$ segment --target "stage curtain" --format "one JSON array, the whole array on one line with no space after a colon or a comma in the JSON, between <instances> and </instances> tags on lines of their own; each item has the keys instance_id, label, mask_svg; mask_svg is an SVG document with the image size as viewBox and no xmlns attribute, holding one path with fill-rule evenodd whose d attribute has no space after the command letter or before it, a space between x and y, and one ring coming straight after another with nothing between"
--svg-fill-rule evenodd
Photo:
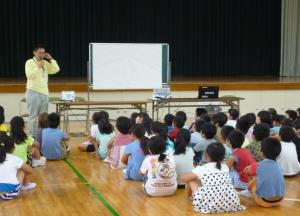
<instances>
[{"instance_id":1,"label":"stage curtain","mask_svg":"<svg viewBox=\"0 0 300 216\"><path fill-rule=\"evenodd\" d=\"M86 77L86 66L88 58L88 44L92 42L121 43L169 43L172 76L196 77L207 76L279 76L280 64L281 8L281 0L51 0L47 1L29 0L0 0L0 77L25 77L24 68L25 59L32 57L32 47L37 43L44 43L59 63L62 72L54 76L71 77Z\"/></svg>"},{"instance_id":2,"label":"stage curtain","mask_svg":"<svg viewBox=\"0 0 300 216\"><path fill-rule=\"evenodd\" d=\"M299 0L282 0L282 25L281 48L281 62L280 75L282 76L291 77L300 76L300 4Z\"/></svg>"}]
</instances>

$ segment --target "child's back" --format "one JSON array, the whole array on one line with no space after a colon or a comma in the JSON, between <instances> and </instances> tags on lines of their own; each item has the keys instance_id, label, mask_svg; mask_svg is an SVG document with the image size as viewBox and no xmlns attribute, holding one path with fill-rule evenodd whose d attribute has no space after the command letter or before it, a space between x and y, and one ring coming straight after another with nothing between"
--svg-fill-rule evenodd
<instances>
[{"instance_id":1,"label":"child's back","mask_svg":"<svg viewBox=\"0 0 300 216\"><path fill-rule=\"evenodd\" d=\"M147 155L141 166L141 172L143 173L147 173L147 180L144 187L145 187L145 191L148 195L153 196L170 196L176 191L177 187L175 164L174 158L172 154L167 155L165 159L162 163L158 160L160 156L161 155Z\"/></svg>"},{"instance_id":2,"label":"child's back","mask_svg":"<svg viewBox=\"0 0 300 216\"><path fill-rule=\"evenodd\" d=\"M114 136L114 144L111 150L110 161L112 169L113 168L120 168L121 164L120 160L122 153L123 150L124 152L124 147L128 144L132 142L132 138L131 134L125 134L119 133Z\"/></svg>"},{"instance_id":3,"label":"child's back","mask_svg":"<svg viewBox=\"0 0 300 216\"><path fill-rule=\"evenodd\" d=\"M99 144L100 142L100 144L97 154L99 154L100 158L101 159L105 159L107 156L107 145L112 138L113 138L114 134L114 132L108 134L102 133L101 133L98 131L97 131L94 136L96 139Z\"/></svg>"},{"instance_id":4,"label":"child's back","mask_svg":"<svg viewBox=\"0 0 300 216\"><path fill-rule=\"evenodd\" d=\"M26 163L28 160L28 147L32 146L33 142L34 144L34 140L31 136L27 136L27 137L24 142L20 143L15 143L13 153L14 155L20 158Z\"/></svg>"},{"instance_id":5,"label":"child's back","mask_svg":"<svg viewBox=\"0 0 300 216\"><path fill-rule=\"evenodd\" d=\"M143 180L143 176L140 175L139 172L141 166L145 157L145 155L142 149L141 148L141 144L139 140L135 140L126 146L125 151L126 154L130 154L130 158L129 158L127 166L125 175L125 179L140 180L140 181Z\"/></svg>"},{"instance_id":6,"label":"child's back","mask_svg":"<svg viewBox=\"0 0 300 216\"><path fill-rule=\"evenodd\" d=\"M232 155L237 158L234 164L234 168L238 173L242 182L246 183L249 181L249 177L248 176L244 171L245 168L250 165L254 163L255 163L255 161L251 153L247 150L242 148L234 149Z\"/></svg>"},{"instance_id":7,"label":"child's back","mask_svg":"<svg viewBox=\"0 0 300 216\"><path fill-rule=\"evenodd\" d=\"M47 159L52 160L58 160L64 158L66 154L66 149L65 149L63 144L63 140L67 138L67 135L62 131L57 128L45 128L47 129L43 129L42 136L42 153Z\"/></svg>"},{"instance_id":8,"label":"child's back","mask_svg":"<svg viewBox=\"0 0 300 216\"><path fill-rule=\"evenodd\" d=\"M279 164L283 171L283 175L290 176L298 174L300 171L300 164L298 160L298 158L296 146L292 141L296 136L296 134L294 130L291 126L282 126L279 133L281 140L281 148L282 146L281 152L277 159L278 164Z\"/></svg>"},{"instance_id":9,"label":"child's back","mask_svg":"<svg viewBox=\"0 0 300 216\"><path fill-rule=\"evenodd\" d=\"M224 164L221 165L221 169L216 169L216 162L211 162L201 166L197 166L192 172L197 175L200 180L202 185L198 189L194 196L193 203L194 211L204 213L216 213L236 211L240 211L246 208L240 205L240 200L237 193L232 185L229 173L229 168Z\"/></svg>"},{"instance_id":10,"label":"child's back","mask_svg":"<svg viewBox=\"0 0 300 216\"><path fill-rule=\"evenodd\" d=\"M299 173L300 171L300 164L298 160L296 148L295 144L292 142L285 142L281 141L282 150L278 158L277 159L277 163L279 164L283 171L283 174L287 176L295 175Z\"/></svg>"}]
</instances>

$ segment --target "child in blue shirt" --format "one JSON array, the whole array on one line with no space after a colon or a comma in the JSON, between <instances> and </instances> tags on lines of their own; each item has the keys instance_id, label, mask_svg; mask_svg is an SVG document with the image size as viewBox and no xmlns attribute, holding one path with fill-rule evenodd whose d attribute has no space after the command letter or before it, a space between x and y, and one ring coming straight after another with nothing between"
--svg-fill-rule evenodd
<instances>
[{"instance_id":1,"label":"child in blue shirt","mask_svg":"<svg viewBox=\"0 0 300 216\"><path fill-rule=\"evenodd\" d=\"M248 188L251 193L254 200L259 206L266 207L271 207L280 205L285 193L285 184L283 174L280 167L276 162L276 159L279 155L281 151L281 145L279 140L275 138L266 138L262 141L261 148L261 155L263 159L261 162L253 164L246 168L245 171L248 175L253 177L256 176L254 179L249 182L249 186ZM243 191L239 194L247 196L248 191Z\"/></svg>"},{"instance_id":2,"label":"child in blue shirt","mask_svg":"<svg viewBox=\"0 0 300 216\"><path fill-rule=\"evenodd\" d=\"M132 130L132 134L133 142L132 142L126 146L121 161L128 167L123 171L124 173L124 178L127 180L133 180L142 181L144 177L140 175L140 168L144 159L146 154L148 154L148 149L146 143L148 139L148 138L145 137L145 128L140 124L138 124L134 126Z\"/></svg>"},{"instance_id":3,"label":"child in blue shirt","mask_svg":"<svg viewBox=\"0 0 300 216\"><path fill-rule=\"evenodd\" d=\"M66 157L68 150L68 146L66 143L69 139L67 135L62 131L58 129L60 122L60 116L56 113L50 113L48 117L48 128L44 129L42 133L42 154L49 160L58 160L63 159Z\"/></svg>"}]
</instances>

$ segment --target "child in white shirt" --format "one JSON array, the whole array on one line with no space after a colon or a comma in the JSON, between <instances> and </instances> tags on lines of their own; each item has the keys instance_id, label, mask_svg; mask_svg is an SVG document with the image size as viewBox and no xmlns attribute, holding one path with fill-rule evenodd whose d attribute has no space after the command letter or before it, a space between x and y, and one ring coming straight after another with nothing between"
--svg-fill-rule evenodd
<instances>
[{"instance_id":1,"label":"child in white shirt","mask_svg":"<svg viewBox=\"0 0 300 216\"><path fill-rule=\"evenodd\" d=\"M1 172L0 179L0 200L10 200L16 198L19 194L21 190L29 190L35 188L37 184L29 182L28 176L31 172L31 168L23 162L23 160L18 157L11 154L13 150L14 146L14 141L12 137L7 136L5 132L0 132L0 174Z\"/></svg>"},{"instance_id":2,"label":"child in white shirt","mask_svg":"<svg viewBox=\"0 0 300 216\"><path fill-rule=\"evenodd\" d=\"M175 163L174 158L172 154L167 154L169 155L164 154L165 150L166 150L165 139L159 136L152 136L148 142L148 147L150 155L147 155L144 160L140 169L141 175L145 176L144 181L144 190L147 195L152 196L169 196L175 193L177 186Z\"/></svg>"}]
</instances>

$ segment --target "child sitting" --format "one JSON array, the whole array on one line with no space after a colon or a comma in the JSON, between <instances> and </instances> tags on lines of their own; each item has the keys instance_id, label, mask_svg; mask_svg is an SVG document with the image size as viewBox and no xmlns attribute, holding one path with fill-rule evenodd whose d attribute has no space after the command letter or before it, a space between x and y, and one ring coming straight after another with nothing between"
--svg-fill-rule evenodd
<instances>
[{"instance_id":1,"label":"child sitting","mask_svg":"<svg viewBox=\"0 0 300 216\"><path fill-rule=\"evenodd\" d=\"M193 122L189 128L190 131L192 131L196 121L201 119L204 114L207 114L207 110L204 108L198 107L200 108L196 108L195 114L195 118Z\"/></svg>"},{"instance_id":2,"label":"child sitting","mask_svg":"<svg viewBox=\"0 0 300 216\"><path fill-rule=\"evenodd\" d=\"M154 134L151 136L156 136L158 135L165 139L166 143L166 153L172 153L174 149L174 142L169 139L168 137L166 125L165 125L162 123L157 121L153 121L155 122L152 122L151 127L152 132L150 133Z\"/></svg>"},{"instance_id":3,"label":"child sitting","mask_svg":"<svg viewBox=\"0 0 300 216\"><path fill-rule=\"evenodd\" d=\"M181 129L177 135L175 143L174 160L175 160L177 177L178 188L184 188L185 184L181 179L181 175L185 174L186 173L191 172L194 167L193 164L194 152L192 148L187 145L190 143L191 135L188 129Z\"/></svg>"},{"instance_id":4,"label":"child sitting","mask_svg":"<svg viewBox=\"0 0 300 216\"><path fill-rule=\"evenodd\" d=\"M259 163L255 163L245 169L245 171L248 175L253 177L249 184L249 191L251 192L249 196L248 190L239 192L241 193L239 194L247 197L253 196L254 200L259 206L266 207L271 207L280 205L280 204L283 199L285 191L285 185L282 171L278 164L276 163L276 159L281 151L281 145L278 139L274 138L266 138L262 141L261 148L261 156L263 160Z\"/></svg>"},{"instance_id":5,"label":"child sitting","mask_svg":"<svg viewBox=\"0 0 300 216\"><path fill-rule=\"evenodd\" d=\"M98 130L95 132L94 137L90 141L94 146L94 148L96 152L97 157L102 160L104 160L107 156L107 146L111 139L113 138L114 134L113 125L106 119L102 119L98 121Z\"/></svg>"},{"instance_id":6,"label":"child sitting","mask_svg":"<svg viewBox=\"0 0 300 216\"><path fill-rule=\"evenodd\" d=\"M111 168L115 169L124 168L124 163L123 165L121 161L122 155L125 149L125 146L132 142L132 136L130 133L131 126L129 118L122 116L117 118L116 123L116 127L118 131L109 142L107 146L108 150L108 151L107 155L110 156L103 161L111 164Z\"/></svg>"},{"instance_id":7,"label":"child sitting","mask_svg":"<svg viewBox=\"0 0 300 216\"><path fill-rule=\"evenodd\" d=\"M284 121L285 117L284 115L280 115L276 114L278 115L273 116L272 120L273 122L273 126L275 127L271 128L271 131L270 131L272 135L278 135L279 133L279 131L283 121Z\"/></svg>"},{"instance_id":8,"label":"child sitting","mask_svg":"<svg viewBox=\"0 0 300 216\"><path fill-rule=\"evenodd\" d=\"M231 148L233 152L229 159L228 159L226 163L229 168L231 169L230 174L234 187L240 189L247 189L248 185L247 184L250 180L248 176L244 171L245 168L250 165L254 163L255 163L255 161L251 153L247 150L243 148L241 148L245 138L243 133L239 131L235 130L237 131L232 131L229 135L227 140L227 144Z\"/></svg>"},{"instance_id":9,"label":"child sitting","mask_svg":"<svg viewBox=\"0 0 300 216\"><path fill-rule=\"evenodd\" d=\"M257 162L261 161L261 141L265 138L269 137L270 133L270 130L268 125L264 123L262 123L254 126L253 135L253 139L251 143L245 148L249 151L250 151L254 158Z\"/></svg>"},{"instance_id":10,"label":"child sitting","mask_svg":"<svg viewBox=\"0 0 300 216\"><path fill-rule=\"evenodd\" d=\"M227 140L230 133L235 130L232 126L230 126L226 125L222 127L221 133L222 143L225 149L224 163L225 162L226 162L231 155L232 154L232 150L226 143Z\"/></svg>"},{"instance_id":11,"label":"child sitting","mask_svg":"<svg viewBox=\"0 0 300 216\"><path fill-rule=\"evenodd\" d=\"M168 132L168 136L173 142L175 138L180 129L184 127L185 121L182 117L178 116L176 116L173 121L173 130L172 130Z\"/></svg>"},{"instance_id":12,"label":"child sitting","mask_svg":"<svg viewBox=\"0 0 300 216\"><path fill-rule=\"evenodd\" d=\"M23 119L23 118L17 116L12 118L10 123L11 125L11 129L10 134L11 136L14 140L15 145L14 146L13 154L18 157L22 159L24 163L28 163L27 162L31 163L31 167L36 167L45 165L46 161L46 157L41 157L40 152L39 143L36 142L32 137L27 135L24 130L25 130L25 123Z\"/></svg>"},{"instance_id":13,"label":"child sitting","mask_svg":"<svg viewBox=\"0 0 300 216\"><path fill-rule=\"evenodd\" d=\"M95 151L95 147L94 147L93 143L90 142L95 138L97 132L98 133L99 131L98 122L102 119L109 121L109 114L105 111L99 111L101 112L97 112L93 113L92 118L92 125L91 125L89 134L87 137L88 140L85 142L79 145L78 144L78 149L83 152L93 152Z\"/></svg>"},{"instance_id":14,"label":"child sitting","mask_svg":"<svg viewBox=\"0 0 300 216\"><path fill-rule=\"evenodd\" d=\"M247 133L246 135L245 133L245 138L246 138L250 141L248 142L252 141L252 139L253 129L256 124L256 117L255 113L247 113L245 116L247 119L250 125L250 127Z\"/></svg>"},{"instance_id":15,"label":"child sitting","mask_svg":"<svg viewBox=\"0 0 300 216\"><path fill-rule=\"evenodd\" d=\"M162 137L158 136L153 136L155 137L151 137L147 144L148 146L149 154L145 158L140 169L141 175L145 176L144 181L144 190L147 195L152 196L169 196L175 193L177 186L176 175L175 162L172 154L165 155L164 153L166 149L165 145L165 141Z\"/></svg>"},{"instance_id":16,"label":"child sitting","mask_svg":"<svg viewBox=\"0 0 300 216\"><path fill-rule=\"evenodd\" d=\"M41 150L42 138L42 133L43 129L48 128L48 113L44 112L45 113L41 113L38 118L38 127L35 132L35 140L40 144L40 148Z\"/></svg>"},{"instance_id":17,"label":"child sitting","mask_svg":"<svg viewBox=\"0 0 300 216\"><path fill-rule=\"evenodd\" d=\"M186 192L189 198L193 199L193 203L194 211L201 213L220 213L225 212L240 211L246 208L240 204L240 200L237 193L232 184L229 173L229 169L226 165L222 163L225 153L225 149L223 145L219 143L212 143L206 148L205 158L208 163L202 166L198 166L189 173L182 176L182 180L186 183Z\"/></svg>"},{"instance_id":18,"label":"child sitting","mask_svg":"<svg viewBox=\"0 0 300 216\"><path fill-rule=\"evenodd\" d=\"M147 144L148 138L145 137L145 129L142 125L138 124L132 128L132 135L133 141L126 146L122 158L122 163L128 166L124 170L124 178L127 180L131 180L142 181L143 177L140 173L140 169L143 161L145 157L148 153L148 149Z\"/></svg>"},{"instance_id":19,"label":"child sitting","mask_svg":"<svg viewBox=\"0 0 300 216\"><path fill-rule=\"evenodd\" d=\"M203 140L201 132L201 128L204 123L207 123L203 120L197 119L192 128L191 139L189 145L189 146L193 148L194 146L198 144Z\"/></svg>"},{"instance_id":20,"label":"child sitting","mask_svg":"<svg viewBox=\"0 0 300 216\"><path fill-rule=\"evenodd\" d=\"M250 141L247 137L246 139L246 133L247 135L249 128L250 130L251 125L248 118L245 116L240 117L237 121L236 128L236 130L238 130L244 134L245 136L244 142L242 146L242 148L246 148L250 143Z\"/></svg>"},{"instance_id":21,"label":"child sitting","mask_svg":"<svg viewBox=\"0 0 300 216\"><path fill-rule=\"evenodd\" d=\"M229 109L228 112L229 115L228 120L226 123L226 125L231 126L234 128L236 128L237 119L239 118L239 110L235 109L231 108L233 109Z\"/></svg>"},{"instance_id":22,"label":"child sitting","mask_svg":"<svg viewBox=\"0 0 300 216\"><path fill-rule=\"evenodd\" d=\"M216 141L220 143L222 142L221 135L221 130L222 128L226 123L228 119L227 115L224 113L218 113L214 115L213 116L212 120L217 129L217 131L215 137Z\"/></svg>"},{"instance_id":23,"label":"child sitting","mask_svg":"<svg viewBox=\"0 0 300 216\"><path fill-rule=\"evenodd\" d=\"M5 123L5 118L4 109L0 104L0 133L1 131L6 133L8 132L8 128L6 124Z\"/></svg>"},{"instance_id":24,"label":"child sitting","mask_svg":"<svg viewBox=\"0 0 300 216\"><path fill-rule=\"evenodd\" d=\"M170 114L166 114L164 117L164 122L167 126L167 130L168 132L173 130L173 128L172 124L175 117L174 115Z\"/></svg>"},{"instance_id":25,"label":"child sitting","mask_svg":"<svg viewBox=\"0 0 300 216\"><path fill-rule=\"evenodd\" d=\"M188 125L186 125L187 118L187 114L183 111L179 111L177 112L176 112L175 116L178 117L180 117L184 119L184 126L181 128L188 129L189 129Z\"/></svg>"},{"instance_id":26,"label":"child sitting","mask_svg":"<svg viewBox=\"0 0 300 216\"><path fill-rule=\"evenodd\" d=\"M201 132L202 138L201 142L200 142L196 145L194 147L195 154L194 163L198 165L201 162L205 163L205 159L203 156L206 149L209 144L216 142L216 141L214 138L216 134L217 130L216 126L214 124L210 123L204 123L201 128Z\"/></svg>"},{"instance_id":27,"label":"child sitting","mask_svg":"<svg viewBox=\"0 0 300 216\"><path fill-rule=\"evenodd\" d=\"M60 160L66 158L69 148L67 144L65 143L70 140L69 139L66 133L62 131L58 128L60 124L60 116L56 113L52 113L48 115L48 125L49 127L43 130L42 135L42 154L49 160Z\"/></svg>"},{"instance_id":28,"label":"child sitting","mask_svg":"<svg viewBox=\"0 0 300 216\"><path fill-rule=\"evenodd\" d=\"M260 111L257 115L256 120L256 124L265 123L271 128L273 127L272 117L271 116L270 112L266 111Z\"/></svg>"},{"instance_id":29,"label":"child sitting","mask_svg":"<svg viewBox=\"0 0 300 216\"><path fill-rule=\"evenodd\" d=\"M19 157L12 155L12 153L14 146L14 142L13 138L9 137L3 130L0 134L0 171L1 175L0 176L0 200L10 200L16 198L19 194L21 189L23 191L32 189L36 187L35 183L30 182L28 177L31 173L31 168L24 163Z\"/></svg>"},{"instance_id":30,"label":"child sitting","mask_svg":"<svg viewBox=\"0 0 300 216\"><path fill-rule=\"evenodd\" d=\"M299 164L296 148L296 146L292 141L296 135L294 130L292 127L288 126L283 126L280 128L279 137L280 135L282 149L277 161L283 171L283 175L288 176L292 176L298 174L300 171L300 162Z\"/></svg>"}]
</instances>

